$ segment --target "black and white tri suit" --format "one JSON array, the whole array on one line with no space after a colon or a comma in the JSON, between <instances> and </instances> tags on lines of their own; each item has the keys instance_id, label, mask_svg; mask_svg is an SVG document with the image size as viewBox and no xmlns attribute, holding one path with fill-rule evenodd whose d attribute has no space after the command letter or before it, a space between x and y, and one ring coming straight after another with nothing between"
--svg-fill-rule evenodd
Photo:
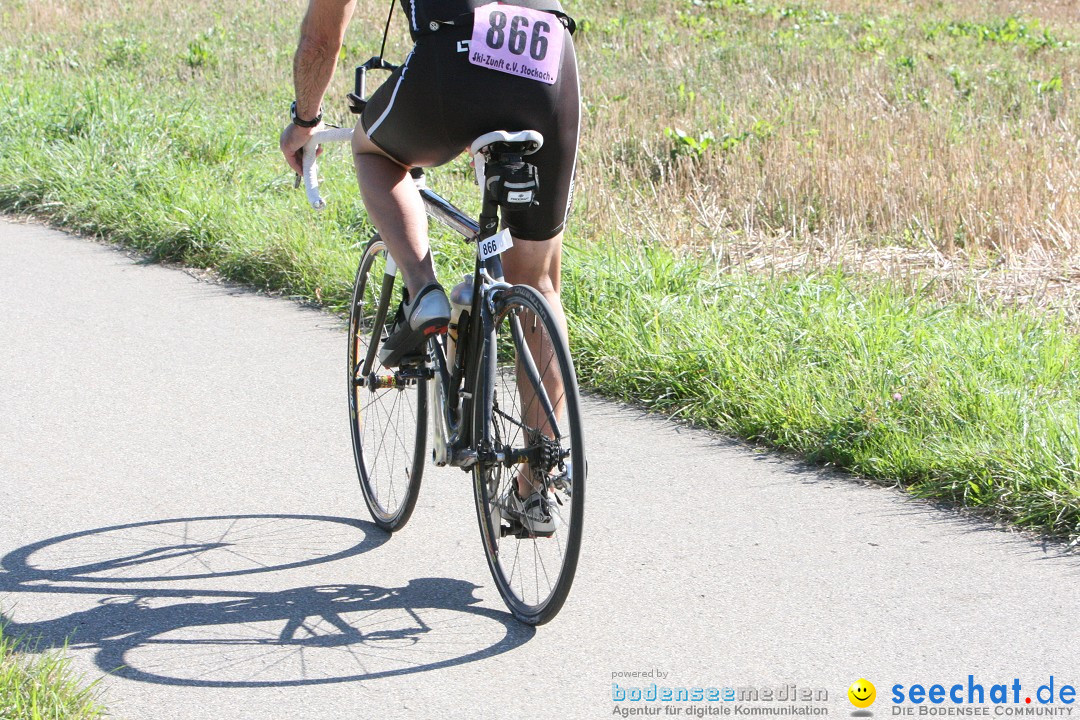
<instances>
[{"instance_id":1,"label":"black and white tri suit","mask_svg":"<svg viewBox=\"0 0 1080 720\"><path fill-rule=\"evenodd\" d=\"M480 135L495 130L538 130L544 137L543 147L528 159L539 168L538 204L524 210L504 212L504 221L516 239L547 240L563 230L572 197L580 118L578 76L571 33L558 22L552 23L565 37L558 78L553 85L469 63L470 22L444 25L433 31L431 24L458 19L492 0L401 0L415 44L405 61L372 96L360 119L365 132L378 147L404 165L430 167L448 163ZM563 11L557 0L510 0L513 5L547 11Z\"/></svg>"}]
</instances>

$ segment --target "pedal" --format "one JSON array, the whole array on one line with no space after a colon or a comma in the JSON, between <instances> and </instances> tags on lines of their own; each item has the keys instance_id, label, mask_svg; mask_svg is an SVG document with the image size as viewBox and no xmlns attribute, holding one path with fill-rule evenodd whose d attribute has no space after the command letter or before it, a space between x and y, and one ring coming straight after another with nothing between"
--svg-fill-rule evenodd
<instances>
[{"instance_id":1,"label":"pedal","mask_svg":"<svg viewBox=\"0 0 1080 720\"><path fill-rule=\"evenodd\" d=\"M412 368L416 368L426 364L427 358L426 351L422 352L422 353L409 355L402 357L398 363L398 365L404 372Z\"/></svg>"},{"instance_id":2,"label":"pedal","mask_svg":"<svg viewBox=\"0 0 1080 720\"><path fill-rule=\"evenodd\" d=\"M554 532L542 534L533 533L520 524L515 523L515 527L502 526L501 533L502 537L512 536L518 539L546 539L554 535Z\"/></svg>"},{"instance_id":3,"label":"pedal","mask_svg":"<svg viewBox=\"0 0 1080 720\"><path fill-rule=\"evenodd\" d=\"M407 359L416 363L403 363L399 370L396 374L399 380L417 381L430 379L434 377L434 370L426 365L427 359L425 356Z\"/></svg>"}]
</instances>

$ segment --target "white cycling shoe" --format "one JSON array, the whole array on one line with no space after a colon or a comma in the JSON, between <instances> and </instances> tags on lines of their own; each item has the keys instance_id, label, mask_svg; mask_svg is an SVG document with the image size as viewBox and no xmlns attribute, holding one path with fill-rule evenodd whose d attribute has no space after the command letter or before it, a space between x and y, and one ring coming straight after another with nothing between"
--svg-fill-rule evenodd
<instances>
[{"instance_id":1,"label":"white cycling shoe","mask_svg":"<svg viewBox=\"0 0 1080 720\"><path fill-rule=\"evenodd\" d=\"M551 536L556 530L556 522L550 511L550 505L548 499L539 491L535 491L526 499L519 498L516 488L508 493L507 505L506 510L508 515L517 520L527 530L533 535L541 537Z\"/></svg>"},{"instance_id":2,"label":"white cycling shoe","mask_svg":"<svg viewBox=\"0 0 1080 720\"><path fill-rule=\"evenodd\" d=\"M446 332L449 321L451 308L444 289L435 282L426 286L412 299L407 298L399 305L396 316L388 337L382 343L378 351L379 360L386 367L394 367L400 364L403 358L422 353L428 337L434 334Z\"/></svg>"}]
</instances>

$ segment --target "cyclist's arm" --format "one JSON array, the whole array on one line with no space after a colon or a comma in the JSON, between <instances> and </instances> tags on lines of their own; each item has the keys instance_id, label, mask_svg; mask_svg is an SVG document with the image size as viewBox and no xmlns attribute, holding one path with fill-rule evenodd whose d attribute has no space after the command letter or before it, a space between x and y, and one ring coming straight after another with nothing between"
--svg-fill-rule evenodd
<instances>
[{"instance_id":1,"label":"cyclist's arm","mask_svg":"<svg viewBox=\"0 0 1080 720\"><path fill-rule=\"evenodd\" d=\"M301 35L293 66L298 116L311 119L319 113L323 97L331 81L346 30L355 5L355 0L311 0L301 26Z\"/></svg>"},{"instance_id":2,"label":"cyclist's arm","mask_svg":"<svg viewBox=\"0 0 1080 720\"><path fill-rule=\"evenodd\" d=\"M332 78L345 32L355 6L355 0L310 0L301 28L301 34L293 65L293 76L298 117L306 119L315 118L321 111L322 100ZM281 149L289 165L297 172L301 172L299 152L315 130L290 124L282 134L280 142Z\"/></svg>"}]
</instances>

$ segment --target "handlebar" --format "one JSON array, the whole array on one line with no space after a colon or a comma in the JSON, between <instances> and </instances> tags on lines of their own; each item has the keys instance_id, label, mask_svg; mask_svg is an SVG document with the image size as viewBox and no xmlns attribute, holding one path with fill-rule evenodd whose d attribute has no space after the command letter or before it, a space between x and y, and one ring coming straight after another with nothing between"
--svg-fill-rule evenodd
<instances>
[{"instance_id":1,"label":"handlebar","mask_svg":"<svg viewBox=\"0 0 1080 720\"><path fill-rule=\"evenodd\" d=\"M308 201L315 210L325 209L325 203L318 190L317 164L316 159L318 146L325 143L351 141L353 130L349 128L325 128L313 134L303 149L302 157L303 165L303 178ZM392 72L399 67L388 62L380 56L371 58L355 69L354 92L347 94L350 108L354 114L360 114L366 104L366 71L371 70L384 70Z\"/></svg>"},{"instance_id":2,"label":"handlebar","mask_svg":"<svg viewBox=\"0 0 1080 720\"><path fill-rule=\"evenodd\" d=\"M353 128L335 128L325 128L314 133L304 147L302 155L303 173L303 179L308 201L315 210L323 210L326 204L320 194L316 158L318 146L325 143L351 141Z\"/></svg>"}]
</instances>

